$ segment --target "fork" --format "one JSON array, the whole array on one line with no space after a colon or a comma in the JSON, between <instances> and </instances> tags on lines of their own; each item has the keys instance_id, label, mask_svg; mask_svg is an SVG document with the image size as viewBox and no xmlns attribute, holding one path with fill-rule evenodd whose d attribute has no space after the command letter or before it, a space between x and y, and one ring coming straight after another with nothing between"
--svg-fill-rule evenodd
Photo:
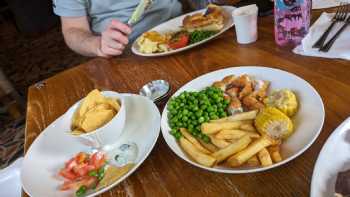
<instances>
[{"instance_id":1,"label":"fork","mask_svg":"<svg viewBox=\"0 0 350 197\"><path fill-rule=\"evenodd\" d=\"M350 23L350 16L349 16L342 27L338 30L336 34L323 46L321 47L319 51L326 52L328 52L334 43L335 41L339 36L345 29ZM350 5L348 9L349 11L350 9Z\"/></svg>"},{"instance_id":2,"label":"fork","mask_svg":"<svg viewBox=\"0 0 350 197\"><path fill-rule=\"evenodd\" d=\"M315 43L312 47L315 48L321 48L323 45L329 34L331 30L337 22L340 22L345 20L347 14L346 9L348 5L349 4L343 3L342 4L341 2L340 7L338 7L336 13L332 19L332 23L331 24L318 40Z\"/></svg>"}]
</instances>

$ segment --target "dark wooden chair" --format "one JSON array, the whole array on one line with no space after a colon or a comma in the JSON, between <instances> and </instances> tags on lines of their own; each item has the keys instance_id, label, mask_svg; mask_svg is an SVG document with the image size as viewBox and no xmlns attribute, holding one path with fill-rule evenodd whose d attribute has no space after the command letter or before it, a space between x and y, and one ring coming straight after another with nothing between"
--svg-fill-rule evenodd
<instances>
[{"instance_id":1,"label":"dark wooden chair","mask_svg":"<svg viewBox=\"0 0 350 197\"><path fill-rule=\"evenodd\" d=\"M25 109L25 103L22 97L20 96L11 83L7 78L3 72L1 68L0 69L0 114L4 114L7 113L15 120L20 118L23 117Z\"/></svg>"}]
</instances>

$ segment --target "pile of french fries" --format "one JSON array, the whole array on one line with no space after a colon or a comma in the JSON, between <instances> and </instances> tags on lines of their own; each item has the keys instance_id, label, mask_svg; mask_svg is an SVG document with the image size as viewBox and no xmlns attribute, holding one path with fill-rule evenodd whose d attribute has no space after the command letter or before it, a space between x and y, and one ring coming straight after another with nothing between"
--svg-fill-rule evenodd
<instances>
[{"instance_id":1,"label":"pile of french fries","mask_svg":"<svg viewBox=\"0 0 350 197\"><path fill-rule=\"evenodd\" d=\"M195 162L208 167L212 167L221 164L232 167L242 167L240 166L250 167L269 166L282 160L280 150L281 140L272 138L268 136L259 134L254 127L254 119L256 118L258 111L253 109L253 111L245 112L208 122L201 125L201 131L210 137L211 141L210 143L206 143L203 141L192 136L185 128L179 129L183 136L180 138L179 143L181 147Z\"/></svg>"}]
</instances>

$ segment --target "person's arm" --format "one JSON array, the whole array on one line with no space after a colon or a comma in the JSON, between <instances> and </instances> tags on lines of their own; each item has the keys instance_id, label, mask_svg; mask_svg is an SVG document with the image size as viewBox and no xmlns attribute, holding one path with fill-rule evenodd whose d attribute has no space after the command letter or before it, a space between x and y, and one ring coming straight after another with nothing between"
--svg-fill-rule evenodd
<instances>
[{"instance_id":1,"label":"person's arm","mask_svg":"<svg viewBox=\"0 0 350 197\"><path fill-rule=\"evenodd\" d=\"M105 30L106 31L101 32L101 35L95 35L91 32L87 16L83 16L81 17L61 17L62 26L62 30L66 44L74 51L85 56L94 56L107 57L121 55L125 47L128 43L128 36L131 32L131 28L117 20L112 20Z\"/></svg>"}]
</instances>

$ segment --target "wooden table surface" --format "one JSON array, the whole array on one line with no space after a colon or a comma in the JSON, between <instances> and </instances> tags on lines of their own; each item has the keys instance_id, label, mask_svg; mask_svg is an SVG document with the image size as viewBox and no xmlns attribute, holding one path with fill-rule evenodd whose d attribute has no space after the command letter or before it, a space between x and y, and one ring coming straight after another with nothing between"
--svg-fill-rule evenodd
<instances>
[{"instance_id":1,"label":"wooden table surface","mask_svg":"<svg viewBox=\"0 0 350 197\"><path fill-rule=\"evenodd\" d=\"M52 122L66 111L70 106L83 97L94 88L108 89L119 92L137 93L142 85L152 80L159 79L164 79L170 82L173 92L189 81L203 74L219 69L236 66L258 65L282 69L300 76L311 84L320 94L325 104L326 116L324 126L320 135L312 146L302 155L290 162L280 167L264 172L240 175L223 174L206 171L193 166L179 158L170 150L161 136L150 155L135 173L113 189L103 194L102 197L129 196L245 196L260 197L290 196L294 197L309 196L311 179L314 165L319 152L326 139L331 133L350 113L350 62L348 61L299 56L287 49L276 47L273 36L273 16L259 18L259 41L249 45L238 45L232 28L217 39L191 50L167 57L149 58L138 57L128 53L122 57L110 59L94 59L57 75L44 81L41 88L34 86L29 87L25 144L26 151L35 138ZM314 20L320 13L313 13ZM159 106L160 111L164 106Z\"/></svg>"}]
</instances>

